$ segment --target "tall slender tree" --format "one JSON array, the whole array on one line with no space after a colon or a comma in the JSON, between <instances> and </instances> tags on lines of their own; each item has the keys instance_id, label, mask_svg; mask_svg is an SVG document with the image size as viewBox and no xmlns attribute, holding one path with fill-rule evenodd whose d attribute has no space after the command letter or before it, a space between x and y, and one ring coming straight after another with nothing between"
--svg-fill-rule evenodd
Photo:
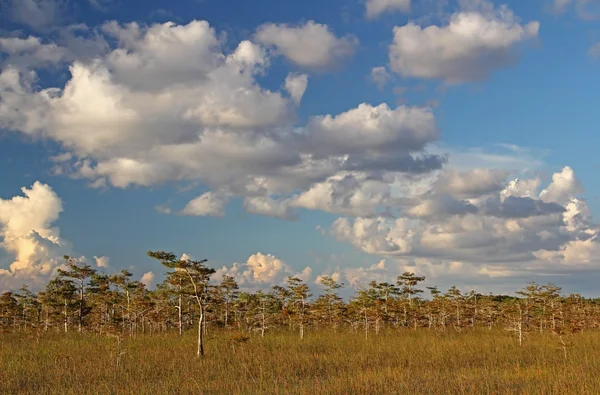
<instances>
[{"instance_id":1,"label":"tall slender tree","mask_svg":"<svg viewBox=\"0 0 600 395\"><path fill-rule=\"evenodd\" d=\"M293 313L293 318L297 325L298 325L300 338L303 339L304 335L305 327L307 323L308 307L308 300L311 295L308 286L300 279L296 277L287 277L287 285L291 298L291 309Z\"/></svg>"},{"instance_id":2,"label":"tall slender tree","mask_svg":"<svg viewBox=\"0 0 600 395\"><path fill-rule=\"evenodd\" d=\"M89 265L79 260L65 255L64 257L68 270L59 269L58 271L60 276L71 279L75 282L79 294L78 307L78 331L81 333L83 329L83 323L85 303L84 298L84 291L88 281L92 275L96 273L96 270Z\"/></svg>"},{"instance_id":3,"label":"tall slender tree","mask_svg":"<svg viewBox=\"0 0 600 395\"><path fill-rule=\"evenodd\" d=\"M203 327L205 316L205 309L208 301L210 276L215 273L215 269L209 268L204 265L207 260L196 261L179 259L172 253L168 253L160 251L154 252L150 251L146 254L152 258L159 260L163 265L176 271L182 271L186 273L193 290L193 296L200 310L200 315L198 321L198 332L197 357L204 356L203 331Z\"/></svg>"},{"instance_id":4,"label":"tall slender tree","mask_svg":"<svg viewBox=\"0 0 600 395\"><path fill-rule=\"evenodd\" d=\"M223 278L218 288L223 299L224 307L224 326L227 327L229 322L229 318L230 308L231 305L239 295L239 287L237 283L233 277L228 275L223 275Z\"/></svg>"}]
</instances>

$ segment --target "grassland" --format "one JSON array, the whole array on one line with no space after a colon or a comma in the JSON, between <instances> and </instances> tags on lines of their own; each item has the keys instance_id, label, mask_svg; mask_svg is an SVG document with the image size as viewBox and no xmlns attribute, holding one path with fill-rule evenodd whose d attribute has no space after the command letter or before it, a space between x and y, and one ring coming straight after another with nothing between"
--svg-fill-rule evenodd
<instances>
[{"instance_id":1,"label":"grassland","mask_svg":"<svg viewBox=\"0 0 600 395\"><path fill-rule=\"evenodd\" d=\"M304 340L291 333L272 333L264 338L252 337L245 343L233 343L231 332L209 333L206 345L207 354L202 360L195 357L195 334L190 332L181 337L172 333L124 338L119 347L117 338L87 334L68 334L48 333L41 337L31 334L0 334L0 391L4 394L181 394L195 393L216 394L367 394L600 394L600 332L588 332L565 337L566 351L554 335L531 334L521 348L509 332L484 330L456 332L439 332L424 330L390 330L367 339L360 333L308 332Z\"/></svg>"}]
</instances>

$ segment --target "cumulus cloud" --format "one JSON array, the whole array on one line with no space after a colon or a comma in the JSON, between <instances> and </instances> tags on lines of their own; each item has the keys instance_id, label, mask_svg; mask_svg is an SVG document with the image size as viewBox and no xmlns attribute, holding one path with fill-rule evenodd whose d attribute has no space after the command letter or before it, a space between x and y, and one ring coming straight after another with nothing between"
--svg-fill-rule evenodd
<instances>
[{"instance_id":1,"label":"cumulus cloud","mask_svg":"<svg viewBox=\"0 0 600 395\"><path fill-rule=\"evenodd\" d=\"M379 66L380 67L375 67L371 69L370 77L374 84L381 90L385 87L391 78L391 76L385 67Z\"/></svg>"},{"instance_id":2,"label":"cumulus cloud","mask_svg":"<svg viewBox=\"0 0 600 395\"><path fill-rule=\"evenodd\" d=\"M382 14L386 12L409 12L411 4L411 0L367 0L366 5L366 18L373 19L378 17Z\"/></svg>"},{"instance_id":3,"label":"cumulus cloud","mask_svg":"<svg viewBox=\"0 0 600 395\"><path fill-rule=\"evenodd\" d=\"M460 11L452 15L447 25L443 26L432 25L424 28L413 23L393 29L394 38L389 48L390 65L392 70L405 77L440 79L452 84L482 80L495 70L509 65L516 60L519 44L537 37L540 22L534 21L522 25L507 6L502 6L495 10L487 8Z\"/></svg>"},{"instance_id":4,"label":"cumulus cloud","mask_svg":"<svg viewBox=\"0 0 600 395\"><path fill-rule=\"evenodd\" d=\"M44 66L53 66L66 60L69 56L68 50L53 43L43 43L40 38L34 36L30 36L26 38L14 37L0 37L0 52L6 53L6 58L0 64L5 65L10 65L25 69L30 68Z\"/></svg>"},{"instance_id":5,"label":"cumulus cloud","mask_svg":"<svg viewBox=\"0 0 600 395\"><path fill-rule=\"evenodd\" d=\"M353 245L357 248L369 254L382 255L398 255L409 254L412 250L414 233L416 230L410 220L404 218L392 220L383 217L373 218L366 218L358 217L353 220L346 218L339 218L332 224L331 233L338 240L347 242Z\"/></svg>"},{"instance_id":6,"label":"cumulus cloud","mask_svg":"<svg viewBox=\"0 0 600 395\"><path fill-rule=\"evenodd\" d=\"M140 280L141 284L142 283L148 288L152 287L154 285L155 275L154 273L150 271L143 274Z\"/></svg>"},{"instance_id":7,"label":"cumulus cloud","mask_svg":"<svg viewBox=\"0 0 600 395\"><path fill-rule=\"evenodd\" d=\"M441 217L459 215L474 214L478 212L478 208L469 202L455 199L449 196L442 196L435 199L431 199L425 200L418 204L410 208L407 212L408 215L416 217L426 218Z\"/></svg>"},{"instance_id":8,"label":"cumulus cloud","mask_svg":"<svg viewBox=\"0 0 600 395\"><path fill-rule=\"evenodd\" d=\"M60 238L59 229L52 226L62 211L62 201L54 191L47 185L36 181L31 188L22 188L23 196L16 196L10 199L0 199L0 234L2 238L1 248L14 258L7 269L0 268L0 290L7 290L17 288L24 284L34 287L39 287L45 284L48 279L55 274L56 269L63 264L63 255L72 253L69 243Z\"/></svg>"},{"instance_id":9,"label":"cumulus cloud","mask_svg":"<svg viewBox=\"0 0 600 395\"><path fill-rule=\"evenodd\" d=\"M289 61L298 66L311 70L322 71L340 66L345 61L353 56L359 41L354 36L337 37L327 25L315 23L313 20L298 26L267 23L258 28L255 35L257 40L264 45L272 47Z\"/></svg>"},{"instance_id":10,"label":"cumulus cloud","mask_svg":"<svg viewBox=\"0 0 600 395\"><path fill-rule=\"evenodd\" d=\"M8 10L10 18L16 22L27 26L35 30L44 30L60 24L67 6L68 0L3 0L0 4L5 10Z\"/></svg>"},{"instance_id":11,"label":"cumulus cloud","mask_svg":"<svg viewBox=\"0 0 600 395\"><path fill-rule=\"evenodd\" d=\"M298 218L299 209L319 210L346 216L335 221L330 234L364 252L384 257L436 260L435 267L450 270L452 261L494 275L517 272L515 266L557 265L593 257L596 247L595 228L584 199L575 199L583 190L570 167L558 172L540 193L542 180L529 174L542 165L537 152L504 145L502 153L472 149L450 150L433 146L440 138L432 108L362 103L340 112L310 116L300 124L295 113L306 89L308 76L292 72L271 91L260 84L278 52L302 67L323 70L354 52L354 39L336 37L328 27L311 22L300 26L263 25L254 37L228 50L220 34L205 21L193 21L184 25L169 23L150 25L106 23L98 30L80 37L77 28L63 41L26 37L0 39L3 66L0 72L0 128L58 142L64 152L52 158L57 173L91 181L93 186L154 186L173 181L189 182L202 188L204 193L189 202L179 213L189 215L223 215L228 199L242 198L246 212L291 220ZM515 52L517 44L535 36L536 23L522 25L507 8L473 7L455 13L447 26L404 29L399 40L402 54L426 60L430 71L414 62L405 64L448 81L465 80L461 72L486 75ZM246 262L221 269L248 283L261 284L280 281L288 275L313 276L307 268L298 272L277 257L259 254ZM51 237L51 219L44 227L23 231L23 239L52 255L50 249L63 246ZM49 66L59 69L68 66L66 83L53 88L41 88L37 82L38 71ZM313 50L307 43L312 36L323 35L326 50ZM278 42L262 42L268 29L279 29ZM411 48L404 46L406 38L425 39L425 44ZM331 49L346 45L347 52ZM13 254L22 248L13 242ZM506 180L517 172L520 179Z\"/></svg>"},{"instance_id":12,"label":"cumulus cloud","mask_svg":"<svg viewBox=\"0 0 600 395\"><path fill-rule=\"evenodd\" d=\"M248 213L261 215L278 218L286 220L293 221L298 219L298 214L295 212L290 204L290 199L278 200L269 197L258 196L245 198L243 204L245 209Z\"/></svg>"},{"instance_id":13,"label":"cumulus cloud","mask_svg":"<svg viewBox=\"0 0 600 395\"><path fill-rule=\"evenodd\" d=\"M528 197L532 198L537 197L538 193L537 192L541 184L541 179L538 177L530 179L521 179L517 178L509 182L506 186L500 193L500 198L503 200L508 197L512 196L521 197Z\"/></svg>"},{"instance_id":14,"label":"cumulus cloud","mask_svg":"<svg viewBox=\"0 0 600 395\"><path fill-rule=\"evenodd\" d=\"M477 168L469 171L463 172L448 170L436 181L436 187L439 191L447 193L457 198L475 198L502 190L505 185L505 181L509 173L503 170L498 170Z\"/></svg>"},{"instance_id":15,"label":"cumulus cloud","mask_svg":"<svg viewBox=\"0 0 600 395\"><path fill-rule=\"evenodd\" d=\"M7 67L0 72L0 127L33 137L53 140L62 146L63 153L54 157L54 173L87 180L95 187L154 186L173 181L192 182L209 191L189 202L179 213L187 215L223 215L227 198L243 197L247 212L295 220L294 207L325 208L331 212L364 214L377 206L386 206L385 186L375 180L391 181L403 174L425 174L441 168L446 158L428 152L429 147L438 137L433 110L423 107L376 105L364 103L340 113L311 116L304 125L296 125L295 110L305 91L308 77L304 74L289 73L280 91L265 90L257 80L270 66L272 52L251 41L242 41L231 51L225 51L220 35L205 21L193 21L183 26L170 22L146 26L108 22L95 32L98 39L76 41L78 49L28 38L2 45L0 50L14 54L41 50L36 62L7 57ZM54 52L44 44L63 48L67 55L46 61L67 64L70 77L64 86L40 89L36 83L38 69L43 67L45 54ZM365 183L365 187L350 192L350 176ZM349 191L331 197L321 196L328 188ZM297 29L324 29L308 24ZM162 213L175 212L166 207L157 207Z\"/></svg>"},{"instance_id":16,"label":"cumulus cloud","mask_svg":"<svg viewBox=\"0 0 600 395\"><path fill-rule=\"evenodd\" d=\"M379 262L367 267L349 268L342 269L342 273L349 285L355 288L358 288L366 286L372 281L383 282L389 282L394 283L400 272L393 273L393 268L390 268L386 260L382 258Z\"/></svg>"},{"instance_id":17,"label":"cumulus cloud","mask_svg":"<svg viewBox=\"0 0 600 395\"><path fill-rule=\"evenodd\" d=\"M296 105L300 104L302 98L307 88L308 82L308 74L289 73L285 80L285 88Z\"/></svg>"},{"instance_id":18,"label":"cumulus cloud","mask_svg":"<svg viewBox=\"0 0 600 395\"><path fill-rule=\"evenodd\" d=\"M324 154L355 154L360 153L361 156L376 155L383 155L387 153L402 151L408 152L422 150L426 144L434 141L438 138L438 134L433 113L430 108L424 108L401 106L393 109L384 103L377 106L362 103L358 107L334 116L330 115L313 117L308 126L311 132L309 137L313 152Z\"/></svg>"},{"instance_id":19,"label":"cumulus cloud","mask_svg":"<svg viewBox=\"0 0 600 395\"><path fill-rule=\"evenodd\" d=\"M95 261L97 266L100 268L107 268L109 267L110 259L109 257L105 256L100 257L94 256Z\"/></svg>"},{"instance_id":20,"label":"cumulus cloud","mask_svg":"<svg viewBox=\"0 0 600 395\"><path fill-rule=\"evenodd\" d=\"M538 195L540 178L518 179L503 183L498 180L488 184L489 177L473 177L473 188L469 187L467 178L453 174L440 176L422 196L426 197L405 202L405 217L397 218L375 217L339 218L332 224L330 232L337 239L351 244L363 252L384 257L401 257L463 262L474 267L487 269L478 274L489 275L500 267L506 275L519 272L552 271L560 270L561 266L578 267L600 264L600 260L594 257L599 244L598 235L600 228L593 223L586 202L574 196L581 188L572 170L567 167L553 175L552 182ZM451 197L445 193L450 192L464 196L464 200Z\"/></svg>"},{"instance_id":21,"label":"cumulus cloud","mask_svg":"<svg viewBox=\"0 0 600 395\"><path fill-rule=\"evenodd\" d=\"M540 193L540 197L543 201L550 202L557 202L563 204L567 203L571 198L584 191L580 182L578 181L572 168L566 166L559 172L553 174L552 179L552 183Z\"/></svg>"},{"instance_id":22,"label":"cumulus cloud","mask_svg":"<svg viewBox=\"0 0 600 395\"><path fill-rule=\"evenodd\" d=\"M296 272L285 262L271 254L264 254L259 252L250 256L244 264L234 263L231 267L223 266L216 271L214 278L220 278L224 275L231 275L241 285L247 287L261 287L282 284L288 276L292 276L300 278L306 282L311 278L312 270L310 267L305 267L301 272Z\"/></svg>"},{"instance_id":23,"label":"cumulus cloud","mask_svg":"<svg viewBox=\"0 0 600 395\"><path fill-rule=\"evenodd\" d=\"M389 202L390 196L390 189L388 184L377 180L369 180L350 174L333 177L321 183L315 184L309 189L293 199L291 203L294 206L309 209L356 216L366 216L375 215L378 209L386 206Z\"/></svg>"},{"instance_id":24,"label":"cumulus cloud","mask_svg":"<svg viewBox=\"0 0 600 395\"><path fill-rule=\"evenodd\" d=\"M213 216L220 217L225 215L224 207L227 202L227 196L225 195L213 192L207 192L189 201L180 214L194 216Z\"/></svg>"}]
</instances>

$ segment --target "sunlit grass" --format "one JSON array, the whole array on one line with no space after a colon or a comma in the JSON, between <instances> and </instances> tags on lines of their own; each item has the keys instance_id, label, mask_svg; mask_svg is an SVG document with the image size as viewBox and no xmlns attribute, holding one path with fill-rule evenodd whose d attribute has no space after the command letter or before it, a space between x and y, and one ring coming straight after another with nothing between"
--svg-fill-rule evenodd
<instances>
[{"instance_id":1,"label":"sunlit grass","mask_svg":"<svg viewBox=\"0 0 600 395\"><path fill-rule=\"evenodd\" d=\"M264 338L253 336L245 343L232 341L232 332L208 333L205 358L195 358L195 332L188 332L182 338L173 333L123 338L119 351L116 338L104 336L48 333L39 338L34 335L3 334L0 343L0 392L10 394L27 393L78 394L89 393L116 394L243 393L312 394L316 393L481 394L588 394L600 393L600 332L589 332L566 337L567 358L558 339L550 334L531 334L520 348L515 338L509 332L481 330L445 333L425 330L389 330L365 339L363 333L339 332L308 332L302 341L293 333L271 333Z\"/></svg>"}]
</instances>

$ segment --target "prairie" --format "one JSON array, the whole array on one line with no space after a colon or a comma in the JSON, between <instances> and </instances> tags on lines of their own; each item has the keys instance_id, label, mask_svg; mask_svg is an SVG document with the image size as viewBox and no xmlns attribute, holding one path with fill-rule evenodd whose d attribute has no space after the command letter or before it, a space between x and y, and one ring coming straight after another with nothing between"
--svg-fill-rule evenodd
<instances>
[{"instance_id":1,"label":"prairie","mask_svg":"<svg viewBox=\"0 0 600 395\"><path fill-rule=\"evenodd\" d=\"M173 333L117 337L87 333L3 333L0 338L0 391L5 394L183 394L194 393L219 394L420 394L600 394L600 332L591 331L563 336L564 344L552 333L530 333L521 347L513 333L499 329L488 330L482 328L442 331L423 329L386 329L365 339L364 333L346 328L338 331L332 330L306 331L304 339L300 339L297 333L284 331L246 336L230 330L209 331L206 338L206 356L196 359L195 351L196 333L192 330L184 332L183 337Z\"/></svg>"}]
</instances>

